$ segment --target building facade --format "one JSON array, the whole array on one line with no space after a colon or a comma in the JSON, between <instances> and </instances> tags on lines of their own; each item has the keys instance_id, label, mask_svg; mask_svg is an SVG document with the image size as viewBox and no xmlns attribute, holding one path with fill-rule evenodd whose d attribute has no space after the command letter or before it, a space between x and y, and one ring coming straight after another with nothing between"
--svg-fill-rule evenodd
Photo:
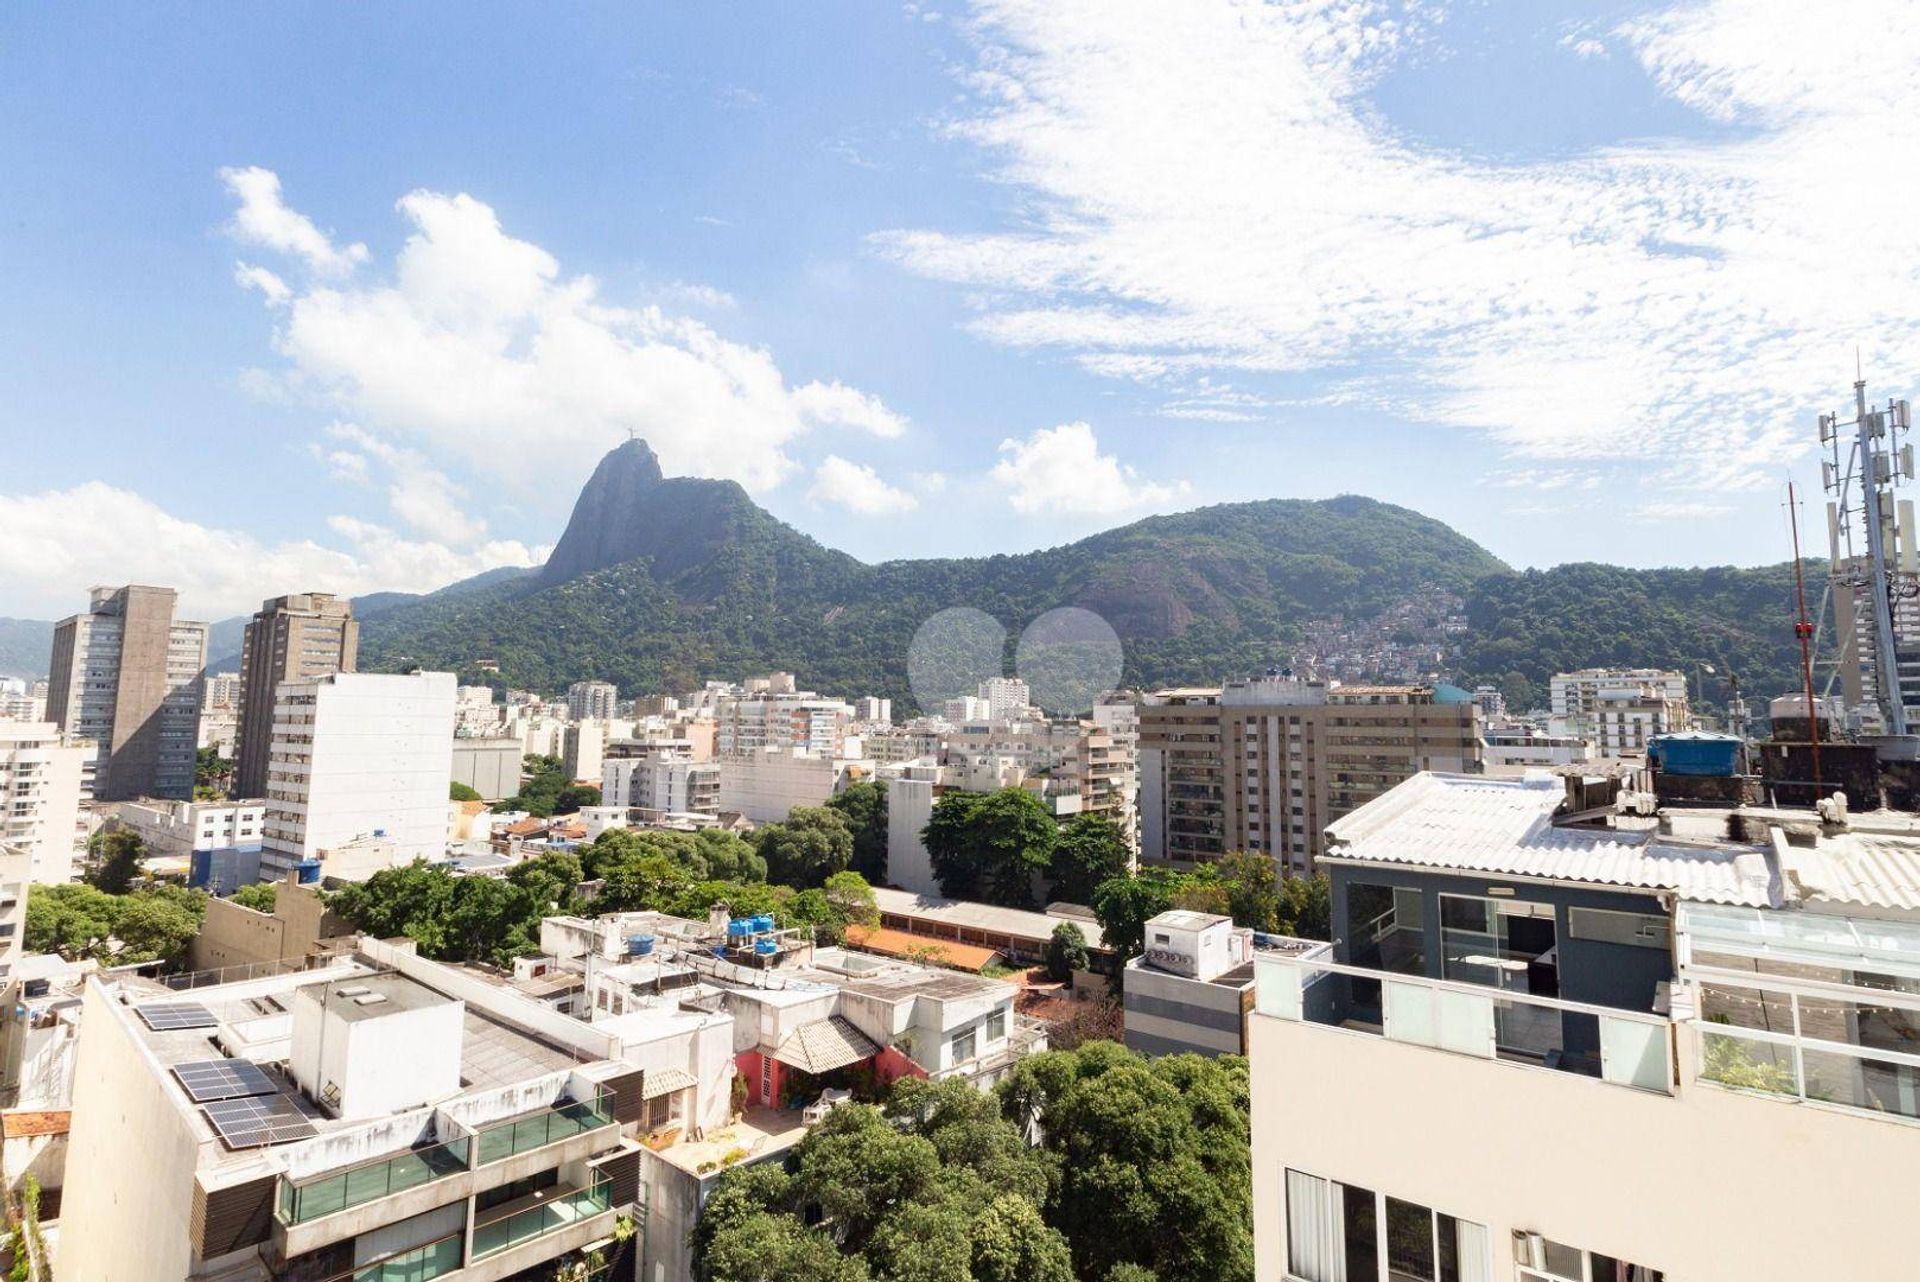
<instances>
[{"instance_id":1,"label":"building facade","mask_svg":"<svg viewBox=\"0 0 1920 1282\"><path fill-rule=\"evenodd\" d=\"M362 837L390 840L396 862L444 858L447 838L455 680L451 673L376 674L340 673L312 680L283 683L278 692L266 801L262 874L275 879L304 862L324 859L328 851Z\"/></svg>"},{"instance_id":2,"label":"building facade","mask_svg":"<svg viewBox=\"0 0 1920 1282\"><path fill-rule=\"evenodd\" d=\"M300 593L266 600L244 629L234 790L240 797L257 798L264 794L273 739L274 701L280 684L356 670L359 623L353 618L351 602L325 593Z\"/></svg>"},{"instance_id":3,"label":"building facade","mask_svg":"<svg viewBox=\"0 0 1920 1282\"><path fill-rule=\"evenodd\" d=\"M570 718L575 721L588 719L609 720L617 714L618 690L614 684L602 681L588 680L575 682L569 686L567 701Z\"/></svg>"},{"instance_id":4,"label":"building facade","mask_svg":"<svg viewBox=\"0 0 1920 1282\"><path fill-rule=\"evenodd\" d=\"M1208 862L1229 851L1266 851L1292 876L1312 871L1326 826L1423 769L1476 774L1483 764L1478 706L1471 702L1438 702L1429 686L1330 686L1285 675L1271 675L1214 689L1166 691L1146 696L1139 709L1142 859L1182 864Z\"/></svg>"},{"instance_id":5,"label":"building facade","mask_svg":"<svg viewBox=\"0 0 1920 1282\"><path fill-rule=\"evenodd\" d=\"M81 809L84 770L92 755L90 748L64 745L57 727L49 722L0 721L0 841L27 855L29 880L42 884L60 884L74 879L76 855L84 836Z\"/></svg>"},{"instance_id":6,"label":"building facade","mask_svg":"<svg viewBox=\"0 0 1920 1282\"><path fill-rule=\"evenodd\" d=\"M88 612L56 623L51 658L47 715L71 744L90 740L96 747L92 794L99 800L122 800L145 796L191 799L194 785L202 680L206 659L207 625L174 618L175 592L168 588L133 585L93 588Z\"/></svg>"}]
</instances>

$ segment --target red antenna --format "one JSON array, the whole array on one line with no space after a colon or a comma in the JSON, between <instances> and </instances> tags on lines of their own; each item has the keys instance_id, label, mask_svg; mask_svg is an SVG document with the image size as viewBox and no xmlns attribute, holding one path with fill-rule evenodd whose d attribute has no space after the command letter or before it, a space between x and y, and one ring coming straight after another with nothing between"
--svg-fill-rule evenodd
<instances>
[{"instance_id":1,"label":"red antenna","mask_svg":"<svg viewBox=\"0 0 1920 1282\"><path fill-rule=\"evenodd\" d=\"M1797 523L1797 501L1793 482L1788 480L1788 501L1795 566L1797 615L1794 630L1800 644L1804 690L1808 717L1814 787L1816 800L1822 783L1820 770L1818 711L1814 701L1811 650L1814 627L1807 617L1801 554Z\"/></svg>"}]
</instances>

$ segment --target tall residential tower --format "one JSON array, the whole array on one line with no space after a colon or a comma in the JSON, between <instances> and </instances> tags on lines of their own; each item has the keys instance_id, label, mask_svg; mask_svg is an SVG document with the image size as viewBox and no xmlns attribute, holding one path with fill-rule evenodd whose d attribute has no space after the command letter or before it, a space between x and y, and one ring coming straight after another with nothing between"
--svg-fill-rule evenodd
<instances>
[{"instance_id":1,"label":"tall residential tower","mask_svg":"<svg viewBox=\"0 0 1920 1282\"><path fill-rule=\"evenodd\" d=\"M240 681L240 712L235 790L239 797L257 798L265 795L273 734L275 688L282 682L306 680L355 669L359 623L353 618L351 602L323 593L302 593L267 600L246 627Z\"/></svg>"}]
</instances>

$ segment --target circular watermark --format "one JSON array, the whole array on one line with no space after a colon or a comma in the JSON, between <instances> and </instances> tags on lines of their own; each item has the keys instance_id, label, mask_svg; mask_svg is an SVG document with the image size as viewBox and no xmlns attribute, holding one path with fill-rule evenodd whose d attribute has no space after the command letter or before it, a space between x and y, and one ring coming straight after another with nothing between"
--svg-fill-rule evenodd
<instances>
[{"instance_id":1,"label":"circular watermark","mask_svg":"<svg viewBox=\"0 0 1920 1282\"><path fill-rule=\"evenodd\" d=\"M1053 715L1074 716L1088 714L1103 696L1119 687L1124 661L1123 644L1112 626L1097 613L1078 607L1060 607L1040 615L1025 628L1016 647L1016 675L1028 684L1031 701Z\"/></svg>"},{"instance_id":2,"label":"circular watermark","mask_svg":"<svg viewBox=\"0 0 1920 1282\"><path fill-rule=\"evenodd\" d=\"M945 609L926 620L915 632L907 658L907 674L911 690L923 714L938 715L949 700L978 695L980 684L1003 674L1007 628L988 613L968 606Z\"/></svg>"}]
</instances>

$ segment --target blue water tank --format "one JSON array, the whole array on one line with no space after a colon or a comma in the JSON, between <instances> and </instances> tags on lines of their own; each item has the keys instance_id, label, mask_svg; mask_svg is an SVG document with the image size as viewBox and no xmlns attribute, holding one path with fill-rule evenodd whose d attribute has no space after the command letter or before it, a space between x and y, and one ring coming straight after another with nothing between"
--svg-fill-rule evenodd
<instances>
[{"instance_id":1,"label":"blue water tank","mask_svg":"<svg viewBox=\"0 0 1920 1282\"><path fill-rule=\"evenodd\" d=\"M770 937L762 937L755 941L755 954L765 956L777 953L779 948L777 941Z\"/></svg>"},{"instance_id":2,"label":"blue water tank","mask_svg":"<svg viewBox=\"0 0 1920 1282\"><path fill-rule=\"evenodd\" d=\"M713 956L725 958L727 951L726 945L716 945L712 949Z\"/></svg>"},{"instance_id":3,"label":"blue water tank","mask_svg":"<svg viewBox=\"0 0 1920 1282\"><path fill-rule=\"evenodd\" d=\"M730 942L737 942L744 941L750 933L750 920L745 918L730 920L727 927L727 934Z\"/></svg>"},{"instance_id":4,"label":"blue water tank","mask_svg":"<svg viewBox=\"0 0 1920 1282\"><path fill-rule=\"evenodd\" d=\"M755 915L751 920L751 932L756 935L770 933L774 928L774 921L770 915Z\"/></svg>"},{"instance_id":5,"label":"blue water tank","mask_svg":"<svg viewBox=\"0 0 1920 1282\"><path fill-rule=\"evenodd\" d=\"M296 865L298 883L303 885L318 883L321 878L321 863L317 860L303 860Z\"/></svg>"},{"instance_id":6,"label":"blue water tank","mask_svg":"<svg viewBox=\"0 0 1920 1282\"><path fill-rule=\"evenodd\" d=\"M646 956L652 952L655 942L655 936L644 934L627 937L627 950L629 956Z\"/></svg>"},{"instance_id":7,"label":"blue water tank","mask_svg":"<svg viewBox=\"0 0 1920 1282\"><path fill-rule=\"evenodd\" d=\"M1708 732L1683 732L1656 736L1648 741L1647 752L1650 761L1662 772L1674 775L1702 777L1729 777L1738 773L1743 740L1735 736Z\"/></svg>"}]
</instances>

